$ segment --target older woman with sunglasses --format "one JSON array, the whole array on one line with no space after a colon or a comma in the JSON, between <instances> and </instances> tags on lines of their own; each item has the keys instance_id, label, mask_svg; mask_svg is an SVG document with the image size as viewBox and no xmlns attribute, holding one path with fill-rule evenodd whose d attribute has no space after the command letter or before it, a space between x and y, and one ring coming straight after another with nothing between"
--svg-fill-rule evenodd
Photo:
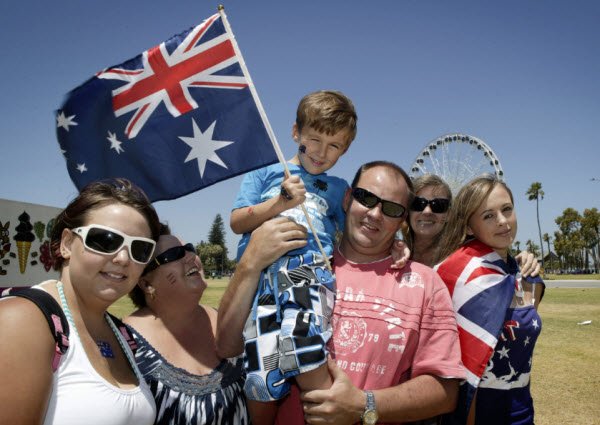
<instances>
[{"instance_id":1,"label":"older woman with sunglasses","mask_svg":"<svg viewBox=\"0 0 600 425\"><path fill-rule=\"evenodd\" d=\"M130 297L139 309L124 320L130 328L137 344L136 361L154 396L157 407L156 424L249 424L246 402L243 392L244 375L241 358L228 360L220 358L216 353L214 337L217 324L217 313L214 308L198 304L207 286L201 262L192 243L184 244L169 232L168 227L164 226L157 244L156 254L147 266L138 284L130 293Z\"/></svg>"},{"instance_id":2,"label":"older woman with sunglasses","mask_svg":"<svg viewBox=\"0 0 600 425\"><path fill-rule=\"evenodd\" d=\"M439 248L439 242L445 226L447 214L452 198L452 194L448 185L437 175L427 174L417 178L413 181L415 194L413 201L409 208L409 218L405 223L402 233L404 240L411 252L411 259L431 267L434 265L433 260Z\"/></svg>"},{"instance_id":3,"label":"older woman with sunglasses","mask_svg":"<svg viewBox=\"0 0 600 425\"><path fill-rule=\"evenodd\" d=\"M431 267L435 266L435 261L441 248L440 243L444 234L448 213L451 207L452 197L451 189L443 179L433 174L424 174L413 181L415 196L409 208L409 217L402 231L404 240L411 253L411 260L416 261ZM534 255L524 251L515 257L521 261L521 272L524 277L530 275L535 276L539 273L540 266Z\"/></svg>"},{"instance_id":4,"label":"older woman with sunglasses","mask_svg":"<svg viewBox=\"0 0 600 425\"><path fill-rule=\"evenodd\" d=\"M130 348L106 310L134 286L152 255L159 232L158 218L151 204L141 190L125 179L88 184L56 219L51 235L51 250L55 269L60 271L60 281L53 280L41 283L31 292L44 291L49 294L48 304L56 304L56 310L62 309L69 329L68 348L63 355L55 356L57 347L41 308L25 298L13 297L0 300L0 377L0 424L152 424L155 417L155 406L152 396L137 367Z\"/></svg>"}]
</instances>

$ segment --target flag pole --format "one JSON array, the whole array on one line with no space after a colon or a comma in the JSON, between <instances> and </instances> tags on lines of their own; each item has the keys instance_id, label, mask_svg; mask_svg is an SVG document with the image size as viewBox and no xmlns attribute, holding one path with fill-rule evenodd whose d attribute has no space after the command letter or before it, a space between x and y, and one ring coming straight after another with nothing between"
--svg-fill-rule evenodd
<instances>
[{"instance_id":1,"label":"flag pole","mask_svg":"<svg viewBox=\"0 0 600 425\"><path fill-rule=\"evenodd\" d=\"M223 5L218 5L218 11L222 17L225 28L230 37L235 52L239 59L239 63L245 76L248 81L248 85L268 134L280 162L284 168L286 177L291 175L291 174L275 136L259 98L253 83L234 35L232 31L226 16ZM301 206L302 210L306 218L310 228L314 236L327 268L331 274L333 272L331 266L325 253L318 236L306 209L303 203Z\"/></svg>"}]
</instances>

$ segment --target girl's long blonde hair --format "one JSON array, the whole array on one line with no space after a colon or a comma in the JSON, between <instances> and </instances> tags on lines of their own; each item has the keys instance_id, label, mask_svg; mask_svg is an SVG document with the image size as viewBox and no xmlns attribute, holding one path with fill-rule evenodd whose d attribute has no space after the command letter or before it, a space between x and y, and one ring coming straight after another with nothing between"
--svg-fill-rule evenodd
<instances>
[{"instance_id":1,"label":"girl's long blonde hair","mask_svg":"<svg viewBox=\"0 0 600 425\"><path fill-rule=\"evenodd\" d=\"M455 199L454 206L450 211L447 224L444 233L440 242L440 249L435 262L437 264L452 254L464 243L467 238L467 230L469 219L477 210L481 205L485 199L497 185L503 186L507 191L514 206L514 201L512 193L505 183L492 174L484 174L472 180L461 189Z\"/></svg>"}]
</instances>

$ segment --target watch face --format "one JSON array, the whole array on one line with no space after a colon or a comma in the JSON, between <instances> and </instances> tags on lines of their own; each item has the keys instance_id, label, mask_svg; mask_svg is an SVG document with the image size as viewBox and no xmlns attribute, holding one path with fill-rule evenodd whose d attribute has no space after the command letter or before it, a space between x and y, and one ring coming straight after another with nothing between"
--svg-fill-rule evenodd
<instances>
[{"instance_id":1,"label":"watch face","mask_svg":"<svg viewBox=\"0 0 600 425\"><path fill-rule=\"evenodd\" d=\"M366 425L372 425L376 423L378 418L378 414L377 414L376 410L367 410L363 415L363 424Z\"/></svg>"}]
</instances>

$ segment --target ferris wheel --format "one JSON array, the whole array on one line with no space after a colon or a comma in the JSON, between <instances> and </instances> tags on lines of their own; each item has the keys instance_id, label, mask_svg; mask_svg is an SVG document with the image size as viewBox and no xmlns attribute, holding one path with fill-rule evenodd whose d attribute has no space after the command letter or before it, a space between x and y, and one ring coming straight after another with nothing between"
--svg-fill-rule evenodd
<instances>
[{"instance_id":1,"label":"ferris wheel","mask_svg":"<svg viewBox=\"0 0 600 425\"><path fill-rule=\"evenodd\" d=\"M410 168L410 177L414 179L424 174L435 174L444 179L450 187L455 196L462 186L475 177L485 173L495 174L501 181L505 180L501 164L497 156L487 144L478 138L464 134L446 134L435 139L424 146L419 153Z\"/></svg>"}]
</instances>

